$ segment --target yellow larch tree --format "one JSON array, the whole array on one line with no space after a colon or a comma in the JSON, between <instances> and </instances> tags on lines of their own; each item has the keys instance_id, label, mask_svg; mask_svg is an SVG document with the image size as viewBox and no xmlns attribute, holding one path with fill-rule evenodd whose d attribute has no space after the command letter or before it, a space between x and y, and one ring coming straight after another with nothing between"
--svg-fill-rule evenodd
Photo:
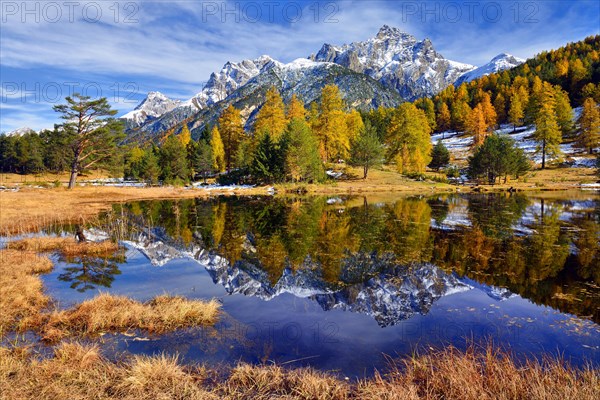
<instances>
[{"instance_id":1,"label":"yellow larch tree","mask_svg":"<svg viewBox=\"0 0 600 400\"><path fill-rule=\"evenodd\" d=\"M211 132L210 140L210 144L212 151L212 161L214 169L222 173L225 169L225 154L224 147L218 127L214 126Z\"/></svg>"},{"instance_id":2,"label":"yellow larch tree","mask_svg":"<svg viewBox=\"0 0 600 400\"><path fill-rule=\"evenodd\" d=\"M298 98L296 94L293 94L287 107L287 111L286 116L288 121L291 121L296 118L300 119L305 120L307 112L305 108L304 103Z\"/></svg>"},{"instance_id":3,"label":"yellow larch tree","mask_svg":"<svg viewBox=\"0 0 600 400\"><path fill-rule=\"evenodd\" d=\"M232 105L230 105L221 115L218 121L219 129L224 147L225 157L225 165L227 170L229 171L235 158L238 147L244 133L242 118L239 110Z\"/></svg>"},{"instance_id":4,"label":"yellow larch tree","mask_svg":"<svg viewBox=\"0 0 600 400\"><path fill-rule=\"evenodd\" d=\"M276 141L279 140L287 125L284 104L279 91L273 86L267 90L265 103L258 112L254 126L255 135L260 132L269 132L271 138Z\"/></svg>"}]
</instances>

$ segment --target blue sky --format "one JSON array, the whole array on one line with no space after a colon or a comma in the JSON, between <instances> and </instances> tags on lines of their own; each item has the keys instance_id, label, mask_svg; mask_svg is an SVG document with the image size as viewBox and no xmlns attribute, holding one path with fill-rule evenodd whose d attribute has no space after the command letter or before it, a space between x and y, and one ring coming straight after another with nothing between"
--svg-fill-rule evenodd
<instances>
[{"instance_id":1,"label":"blue sky","mask_svg":"<svg viewBox=\"0 0 600 400\"><path fill-rule=\"evenodd\" d=\"M267 54L283 62L316 53L324 43L340 44L367 39L375 35L383 24L397 27L421 39L430 37L436 50L449 59L481 66L502 51L524 58L600 32L600 2L596 1L337 1L196 1L192 0L160 1L81 0L77 1L18 1L0 0L0 133L26 126L36 129L49 128L59 121L51 106L62 103L65 96L74 91L107 98L121 115L133 109L148 91L158 90L174 98L187 99L197 93L213 71L218 71L227 60L238 61Z\"/></svg>"}]
</instances>

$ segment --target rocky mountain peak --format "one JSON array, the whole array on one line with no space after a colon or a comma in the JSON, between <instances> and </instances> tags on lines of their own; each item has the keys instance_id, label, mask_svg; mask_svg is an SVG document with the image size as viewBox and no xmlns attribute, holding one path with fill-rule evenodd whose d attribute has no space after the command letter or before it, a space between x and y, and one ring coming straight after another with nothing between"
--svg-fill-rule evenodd
<instances>
[{"instance_id":1,"label":"rocky mountain peak","mask_svg":"<svg viewBox=\"0 0 600 400\"><path fill-rule=\"evenodd\" d=\"M395 27L391 27L385 23L379 30L376 36L377 39L383 40L393 38L400 38L404 37L411 38L415 39L413 36Z\"/></svg>"},{"instance_id":2,"label":"rocky mountain peak","mask_svg":"<svg viewBox=\"0 0 600 400\"><path fill-rule=\"evenodd\" d=\"M153 91L148 93L146 97L142 100L134 110L121 117L125 121L128 128L134 128L144 124L149 121L155 119L172 110L181 104L181 101L171 99L165 95L157 91Z\"/></svg>"},{"instance_id":3,"label":"rocky mountain peak","mask_svg":"<svg viewBox=\"0 0 600 400\"><path fill-rule=\"evenodd\" d=\"M452 83L467 71L474 70L474 66L454 62L447 60L434 49L432 42L428 38L421 41L397 28L384 25L374 37L361 42L355 42L338 46L325 43L316 56L310 58L315 61L330 62L338 64L357 72L363 73L378 81L384 85L395 89L407 100L413 100L420 97L433 95Z\"/></svg>"}]
</instances>

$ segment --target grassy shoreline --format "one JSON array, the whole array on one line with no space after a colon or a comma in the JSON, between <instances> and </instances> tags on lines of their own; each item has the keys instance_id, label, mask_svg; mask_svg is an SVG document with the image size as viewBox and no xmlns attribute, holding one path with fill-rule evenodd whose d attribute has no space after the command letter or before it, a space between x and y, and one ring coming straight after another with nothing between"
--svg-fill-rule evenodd
<instances>
[{"instance_id":1,"label":"grassy shoreline","mask_svg":"<svg viewBox=\"0 0 600 400\"><path fill-rule=\"evenodd\" d=\"M82 186L70 191L63 187L53 188L30 188L24 187L17 191L0 191L0 234L23 233L34 231L44 226L56 223L77 223L84 224L97 216L100 212L110 209L112 204L138 200L200 198L207 198L218 195L255 196L260 195L268 195L271 186L264 186L248 188L229 188L208 190L170 187L151 187L145 188L98 186ZM479 191L486 192L499 192L511 189L528 193L554 191L578 190L578 184L597 182L598 178L593 168L565 168L533 171L521 180L495 185L459 186L429 181L420 182L408 179L388 170L373 170L367 180L357 178L323 184L287 184L273 185L276 195L281 195L301 193L319 195L372 195L376 196L389 195L426 195L444 193Z\"/></svg>"},{"instance_id":2,"label":"grassy shoreline","mask_svg":"<svg viewBox=\"0 0 600 400\"><path fill-rule=\"evenodd\" d=\"M455 399L466 400L497 399L539 399L584 400L600 398L600 375L597 370L572 368L557 360L548 360L544 362L529 362L518 367L506 353L497 351L490 347L478 351L473 347L463 352L451 348L398 360L392 360L386 373L354 382L326 373L307 368L285 369L276 365L252 365L241 363L235 366L223 377L202 365L184 365L174 356L162 355L148 356L134 356L118 362L107 360L96 345L84 345L73 342L57 346L52 357L41 359L24 348L0 347L0 398L13 399L273 399Z\"/></svg>"},{"instance_id":3,"label":"grassy shoreline","mask_svg":"<svg viewBox=\"0 0 600 400\"><path fill-rule=\"evenodd\" d=\"M65 256L99 256L109 254L119 250L118 246L110 241L98 242L77 243L71 238L42 237L8 242L6 248L0 250L0 336L13 332L33 331L46 341L55 342L68 337L92 336L106 332L124 332L131 329L159 333L173 331L180 328L203 325L214 325L219 317L220 306L217 301L188 300L177 296L162 295L144 303L121 296L102 294L66 310L55 309L52 299L46 295L39 274L51 272L54 267L51 261L43 253L56 251Z\"/></svg>"}]
</instances>

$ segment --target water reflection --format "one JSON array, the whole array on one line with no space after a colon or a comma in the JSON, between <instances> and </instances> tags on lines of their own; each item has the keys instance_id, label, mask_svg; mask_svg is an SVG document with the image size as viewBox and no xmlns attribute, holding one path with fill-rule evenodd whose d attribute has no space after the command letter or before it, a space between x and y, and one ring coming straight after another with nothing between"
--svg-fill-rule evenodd
<instances>
[{"instance_id":1,"label":"water reflection","mask_svg":"<svg viewBox=\"0 0 600 400\"><path fill-rule=\"evenodd\" d=\"M313 299L324 309L338 308L372 315L382 327L390 325L415 313L425 313L434 301L452 290L483 284L497 293L500 287L536 302L600 322L600 302L599 201L595 199L575 200L538 199L514 195L437 196L432 198L404 198L389 202L370 202L363 197L346 198L333 204L326 198L216 198L208 201L199 199L156 202L140 202L117 206L106 218L106 227L119 226L120 235L146 254L154 264L161 265L184 254L196 258L207 266L213 280L223 285L228 292L271 298L285 288L296 295Z\"/></svg>"},{"instance_id":2,"label":"water reflection","mask_svg":"<svg viewBox=\"0 0 600 400\"><path fill-rule=\"evenodd\" d=\"M101 288L110 288L115 279L115 275L120 275L119 263L123 263L127 260L122 249L113 254L100 256L90 256L88 255L64 258L59 261L67 263L58 277L58 280L71 283L69 287L82 293L86 291Z\"/></svg>"}]
</instances>

